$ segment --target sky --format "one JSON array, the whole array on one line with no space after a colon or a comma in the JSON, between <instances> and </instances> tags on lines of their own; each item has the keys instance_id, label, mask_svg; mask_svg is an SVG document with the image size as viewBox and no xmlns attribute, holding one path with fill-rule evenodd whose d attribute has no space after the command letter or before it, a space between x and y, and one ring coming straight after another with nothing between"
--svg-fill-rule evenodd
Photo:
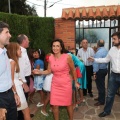
<instances>
[{"instance_id":1,"label":"sky","mask_svg":"<svg viewBox=\"0 0 120 120\"><path fill-rule=\"evenodd\" d=\"M120 0L45 0L47 1L47 5L46 16L49 17L60 18L62 14L62 9L67 8L68 8L75 7L73 8L82 7L95 6L99 6L103 5L107 6L108 5L120 5ZM34 5L36 9L38 16L43 17L44 17L44 0L27 0L27 4L32 5L30 6ZM48 7L52 5L53 5L52 7Z\"/></svg>"}]
</instances>

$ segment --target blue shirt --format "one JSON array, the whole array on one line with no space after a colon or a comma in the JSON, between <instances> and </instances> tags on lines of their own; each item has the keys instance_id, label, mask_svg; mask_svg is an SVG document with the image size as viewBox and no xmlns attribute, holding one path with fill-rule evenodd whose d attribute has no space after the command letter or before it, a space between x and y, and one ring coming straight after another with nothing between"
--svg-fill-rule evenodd
<instances>
[{"instance_id":1,"label":"blue shirt","mask_svg":"<svg viewBox=\"0 0 120 120\"><path fill-rule=\"evenodd\" d=\"M10 62L6 53L6 49L4 48L5 49L0 48L0 92L4 92L10 89L12 86L11 71Z\"/></svg>"},{"instance_id":2,"label":"blue shirt","mask_svg":"<svg viewBox=\"0 0 120 120\"><path fill-rule=\"evenodd\" d=\"M35 61L34 66L34 70L37 66L38 65L39 65L41 70L42 68L44 71L44 62L42 60L38 59L36 60Z\"/></svg>"},{"instance_id":3,"label":"blue shirt","mask_svg":"<svg viewBox=\"0 0 120 120\"><path fill-rule=\"evenodd\" d=\"M108 53L108 51L103 47L99 47L95 55L94 54L94 58L105 58ZM99 63L93 62L93 72L98 72L100 68L101 69L106 69L108 64L106 63Z\"/></svg>"}]
</instances>

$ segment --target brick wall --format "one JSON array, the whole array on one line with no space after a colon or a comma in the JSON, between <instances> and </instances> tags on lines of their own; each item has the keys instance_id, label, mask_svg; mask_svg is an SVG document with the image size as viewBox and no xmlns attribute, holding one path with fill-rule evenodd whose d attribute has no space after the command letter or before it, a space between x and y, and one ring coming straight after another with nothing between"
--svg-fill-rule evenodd
<instances>
[{"instance_id":1,"label":"brick wall","mask_svg":"<svg viewBox=\"0 0 120 120\"><path fill-rule=\"evenodd\" d=\"M58 19L55 19L55 38L59 38L63 40L65 45L66 49L73 51L75 50L75 21L73 20L64 20L60 18L56 18Z\"/></svg>"}]
</instances>

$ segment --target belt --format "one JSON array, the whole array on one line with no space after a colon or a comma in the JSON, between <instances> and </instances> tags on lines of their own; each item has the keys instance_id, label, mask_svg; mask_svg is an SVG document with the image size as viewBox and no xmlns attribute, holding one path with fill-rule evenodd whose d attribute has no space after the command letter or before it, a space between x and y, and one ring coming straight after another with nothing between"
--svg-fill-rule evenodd
<instances>
[{"instance_id":1,"label":"belt","mask_svg":"<svg viewBox=\"0 0 120 120\"><path fill-rule=\"evenodd\" d=\"M113 72L114 74L119 75L120 75L120 73L117 73Z\"/></svg>"},{"instance_id":2,"label":"belt","mask_svg":"<svg viewBox=\"0 0 120 120\"><path fill-rule=\"evenodd\" d=\"M13 88L8 89L7 91L1 92L0 93L1 94L5 93L9 93L12 89Z\"/></svg>"}]
</instances>

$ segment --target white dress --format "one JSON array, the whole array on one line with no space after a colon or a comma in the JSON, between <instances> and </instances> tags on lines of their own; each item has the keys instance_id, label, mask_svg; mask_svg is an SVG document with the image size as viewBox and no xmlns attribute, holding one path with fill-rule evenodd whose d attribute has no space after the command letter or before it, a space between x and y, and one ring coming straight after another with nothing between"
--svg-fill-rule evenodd
<instances>
[{"instance_id":1,"label":"white dress","mask_svg":"<svg viewBox=\"0 0 120 120\"><path fill-rule=\"evenodd\" d=\"M46 75L43 85L43 89L46 91L50 92L51 90L51 85L53 74L52 73L48 75Z\"/></svg>"},{"instance_id":2,"label":"white dress","mask_svg":"<svg viewBox=\"0 0 120 120\"><path fill-rule=\"evenodd\" d=\"M20 107L17 107L17 111L22 110L23 110L28 107L28 106L25 96L22 85L23 83L18 79L20 78L19 74L15 72L14 75L14 82L16 89L16 91L19 97L20 97L20 101L21 103ZM14 60L10 59L10 62Z\"/></svg>"}]
</instances>

